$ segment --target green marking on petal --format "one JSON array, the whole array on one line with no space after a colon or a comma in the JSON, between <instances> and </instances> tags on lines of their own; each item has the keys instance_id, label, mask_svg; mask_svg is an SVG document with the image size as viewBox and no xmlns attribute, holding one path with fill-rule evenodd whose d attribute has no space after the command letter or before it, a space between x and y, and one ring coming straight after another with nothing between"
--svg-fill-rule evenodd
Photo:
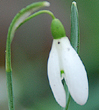
<instances>
[{"instance_id":1,"label":"green marking on petal","mask_svg":"<svg viewBox=\"0 0 99 110\"><path fill-rule=\"evenodd\" d=\"M61 70L61 75L64 74L64 70Z\"/></svg>"},{"instance_id":2,"label":"green marking on petal","mask_svg":"<svg viewBox=\"0 0 99 110\"><path fill-rule=\"evenodd\" d=\"M51 25L51 29L52 35L54 39L59 39L66 36L65 30L64 27L60 21L60 20L55 18L54 20L53 18Z\"/></svg>"}]
</instances>

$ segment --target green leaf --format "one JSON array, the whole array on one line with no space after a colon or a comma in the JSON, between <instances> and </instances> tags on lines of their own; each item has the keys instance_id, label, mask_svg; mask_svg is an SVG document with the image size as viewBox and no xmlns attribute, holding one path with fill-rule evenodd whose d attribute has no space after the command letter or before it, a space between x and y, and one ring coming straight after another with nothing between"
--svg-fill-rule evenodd
<instances>
[{"instance_id":1,"label":"green leaf","mask_svg":"<svg viewBox=\"0 0 99 110\"><path fill-rule=\"evenodd\" d=\"M76 4L76 2L72 2L71 9L71 35L70 40L71 44L76 51L78 54L79 52L79 29L78 16L78 12ZM68 110L68 108L70 100L71 97L68 89L65 83L64 86L64 87L66 91L66 99L67 103L66 101L66 107L62 109L64 110Z\"/></svg>"},{"instance_id":2,"label":"green leaf","mask_svg":"<svg viewBox=\"0 0 99 110\"><path fill-rule=\"evenodd\" d=\"M76 4L76 2L72 2L71 9L71 37L70 38L71 44L78 54L79 52L79 41L80 43L79 38L79 27L78 16L78 12Z\"/></svg>"}]
</instances>

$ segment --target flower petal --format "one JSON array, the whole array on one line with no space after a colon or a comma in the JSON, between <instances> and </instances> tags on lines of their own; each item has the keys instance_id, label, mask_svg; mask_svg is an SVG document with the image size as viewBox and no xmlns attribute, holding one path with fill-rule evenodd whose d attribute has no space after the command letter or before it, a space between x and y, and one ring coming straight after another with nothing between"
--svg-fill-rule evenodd
<instances>
[{"instance_id":1,"label":"flower petal","mask_svg":"<svg viewBox=\"0 0 99 110\"><path fill-rule=\"evenodd\" d=\"M61 56L62 58L63 66L65 73L65 77L66 83L70 92L70 93L73 98L78 104L83 105L85 104L88 98L88 83L87 74L84 66L81 60L76 52L70 44L68 39L66 38L65 38L61 40L62 46Z\"/></svg>"},{"instance_id":2,"label":"flower petal","mask_svg":"<svg viewBox=\"0 0 99 110\"><path fill-rule=\"evenodd\" d=\"M53 93L56 100L59 104L60 105L63 107L67 106L66 105L66 96L64 88L61 81L60 71L59 62L57 51L53 40L52 50L51 48L51 50L48 61L48 77L51 88Z\"/></svg>"}]
</instances>

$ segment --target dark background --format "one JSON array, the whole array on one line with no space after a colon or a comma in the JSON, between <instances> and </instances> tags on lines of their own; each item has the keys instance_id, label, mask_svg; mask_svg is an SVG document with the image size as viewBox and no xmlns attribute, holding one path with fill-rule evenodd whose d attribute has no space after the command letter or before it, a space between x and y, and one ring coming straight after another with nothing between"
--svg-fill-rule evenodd
<instances>
[{"instance_id":1,"label":"dark background","mask_svg":"<svg viewBox=\"0 0 99 110\"><path fill-rule=\"evenodd\" d=\"M13 74L12 72L13 78L14 96L15 106L16 110L61 110L61 107L58 105L53 96L48 82L47 75L47 61L49 53L51 47L52 39L51 31L50 30L51 18L50 16L46 14L42 14L32 19L20 27L17 31L13 40L12 45L12 64ZM99 0L76 0L78 8L79 15L80 33L80 56L82 60L85 65L88 75L89 83L89 98L87 102L84 106L81 106L77 104L71 99L70 103L69 110L99 110ZM8 110L7 99L6 79L5 68L5 50L7 34L8 28L13 18L16 14L18 12L24 7L32 3L32 2L36 2L40 0L37 0L0 0L0 110ZM51 6L47 8L43 8L43 9L47 9L53 12L56 17L60 19L64 26L66 31L66 35L70 38L70 16L71 6L72 0L48 0L51 4Z\"/></svg>"}]
</instances>

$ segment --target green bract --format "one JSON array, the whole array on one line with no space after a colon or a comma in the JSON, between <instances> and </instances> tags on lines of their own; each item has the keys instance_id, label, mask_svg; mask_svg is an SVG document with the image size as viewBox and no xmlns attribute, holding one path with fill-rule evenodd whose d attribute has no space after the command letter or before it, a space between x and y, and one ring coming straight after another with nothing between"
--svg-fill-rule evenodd
<instances>
[{"instance_id":1,"label":"green bract","mask_svg":"<svg viewBox=\"0 0 99 110\"><path fill-rule=\"evenodd\" d=\"M51 29L52 35L54 39L59 39L66 36L65 30L62 24L59 19L55 19L57 18L53 19L51 25Z\"/></svg>"}]
</instances>

